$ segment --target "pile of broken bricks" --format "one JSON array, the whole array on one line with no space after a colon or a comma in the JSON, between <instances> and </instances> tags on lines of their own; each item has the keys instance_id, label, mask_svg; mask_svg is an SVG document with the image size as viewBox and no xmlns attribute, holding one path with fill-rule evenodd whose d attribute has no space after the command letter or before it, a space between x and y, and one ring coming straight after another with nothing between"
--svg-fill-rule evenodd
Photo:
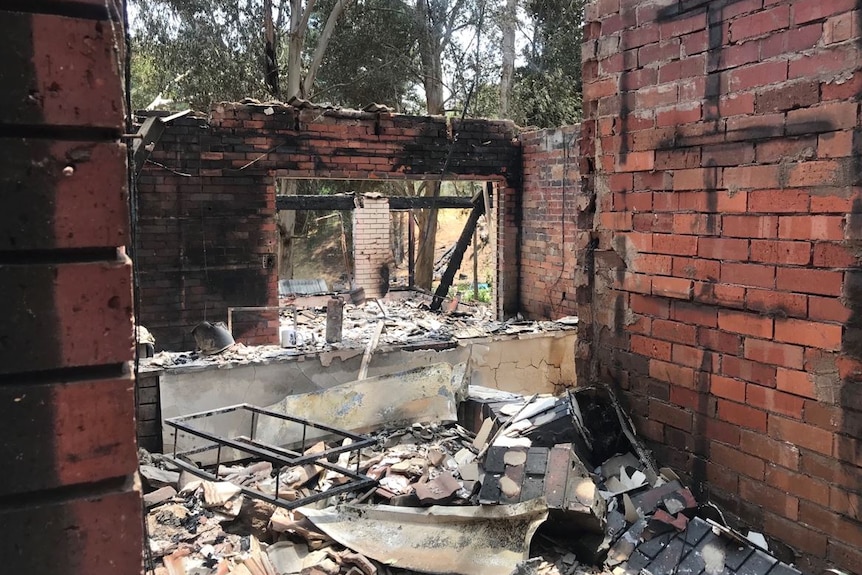
<instances>
[{"instance_id":1,"label":"pile of broken bricks","mask_svg":"<svg viewBox=\"0 0 862 575\"><path fill-rule=\"evenodd\" d=\"M470 386L469 399L461 404L461 426L453 421L387 428L375 432L376 446L342 455L341 467L354 466L377 483L371 488L290 510L244 496L240 486L268 492L277 473L286 499L324 492L341 481L335 472L310 463L299 468L274 469L270 463L255 461L218 466L216 482L201 480L176 467L168 456L142 453L140 470L147 484L148 572L154 575L360 575L426 573L556 575L713 574L792 575L800 572L770 556L762 539L744 537L724 525L719 510L697 502L693 494L669 468L658 468L636 437L630 423L610 391L604 388L580 389L560 397L542 396L526 397ZM321 452L328 447L320 442L307 450Z\"/></svg>"},{"instance_id":2,"label":"pile of broken bricks","mask_svg":"<svg viewBox=\"0 0 862 575\"><path fill-rule=\"evenodd\" d=\"M281 318L281 329L290 331L288 339L296 344L286 348L273 345L251 347L238 342L216 354L208 355L196 351L188 352L161 351L150 358L142 358L141 365L146 369L166 368L179 366L194 367L210 365L243 364L268 361L280 358L335 349L364 348L382 325L382 330L378 338L378 346L432 346L436 344L451 344L457 341L499 335L515 336L577 329L577 318L568 317L553 321L528 321L512 319L503 322L492 320L489 308L482 305L459 305L456 310L449 312L435 312L430 310L430 297L416 291L410 296L355 305L348 303L344 306L341 342L326 343L326 307L303 308L286 314Z\"/></svg>"}]
</instances>

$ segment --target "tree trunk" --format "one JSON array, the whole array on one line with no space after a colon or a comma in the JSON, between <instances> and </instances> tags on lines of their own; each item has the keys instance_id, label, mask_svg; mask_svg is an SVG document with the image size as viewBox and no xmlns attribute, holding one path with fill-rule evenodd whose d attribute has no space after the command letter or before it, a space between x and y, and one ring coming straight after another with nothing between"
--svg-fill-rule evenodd
<instances>
[{"instance_id":1,"label":"tree trunk","mask_svg":"<svg viewBox=\"0 0 862 575\"><path fill-rule=\"evenodd\" d=\"M430 291L432 287L435 258L435 249L437 225L437 209L419 210L417 215L418 223L419 246L416 257L415 270L415 286ZM440 182L426 182L425 191L425 196L438 197L440 193Z\"/></svg>"},{"instance_id":2,"label":"tree trunk","mask_svg":"<svg viewBox=\"0 0 862 575\"><path fill-rule=\"evenodd\" d=\"M292 254L294 230L296 219L296 212L293 210L279 210L276 216L276 225L278 233L278 249L277 253L278 261L278 276L279 280L293 278L293 261ZM288 179L282 179L277 181L277 195L296 195L297 191L297 181Z\"/></svg>"},{"instance_id":3,"label":"tree trunk","mask_svg":"<svg viewBox=\"0 0 862 575\"><path fill-rule=\"evenodd\" d=\"M419 27L419 41L423 83L425 92L427 113L431 115L439 115L444 113L442 58L444 48L444 31L438 26L434 25L435 18L430 12L429 0L416 0L416 16ZM437 209L426 209L417 212L419 243L415 265L415 286L431 291L433 279L437 221ZM426 182L425 195L431 197L438 197L440 193L440 182Z\"/></svg>"},{"instance_id":4,"label":"tree trunk","mask_svg":"<svg viewBox=\"0 0 862 575\"><path fill-rule=\"evenodd\" d=\"M322 62L326 49L331 38L336 24L341 15L352 0L338 0L333 7L328 17L323 31L318 39L302 88L303 97L310 97L312 93L312 89L317 72Z\"/></svg>"},{"instance_id":5,"label":"tree trunk","mask_svg":"<svg viewBox=\"0 0 862 575\"><path fill-rule=\"evenodd\" d=\"M502 68L500 86L500 98L499 117L508 118L510 114L510 103L514 73L515 55L515 45L517 9L517 0L506 0L506 5L502 15L501 23L502 39Z\"/></svg>"},{"instance_id":6,"label":"tree trunk","mask_svg":"<svg viewBox=\"0 0 862 575\"><path fill-rule=\"evenodd\" d=\"M300 28L302 20L302 0L290 0L290 21L288 33L287 78L287 84L284 94L285 100L289 101L292 98L300 95L302 64L302 50L305 34L305 30Z\"/></svg>"}]
</instances>

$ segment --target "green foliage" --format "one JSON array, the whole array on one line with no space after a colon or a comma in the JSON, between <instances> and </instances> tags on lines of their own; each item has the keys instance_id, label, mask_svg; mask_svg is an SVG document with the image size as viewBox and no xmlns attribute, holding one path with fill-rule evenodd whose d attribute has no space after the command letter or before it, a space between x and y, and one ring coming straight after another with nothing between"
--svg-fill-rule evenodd
<instances>
[{"instance_id":1,"label":"green foliage","mask_svg":"<svg viewBox=\"0 0 862 575\"><path fill-rule=\"evenodd\" d=\"M167 106L174 109L185 105L205 112L213 102L241 100L246 97L265 99L270 98L264 80L263 45L263 0L131 0L133 48L133 106L137 109L145 107L160 93L173 102ZM353 2L341 17L329 44L311 96L315 101L329 102L348 107L361 107L374 101L402 110L410 99L410 89L415 80L416 58L414 21L411 7L401 0L365 0ZM317 3L310 19L303 59L308 60L335 0L322 0ZM289 5L285 0L275 0L277 33L280 47L278 56L283 84L286 79L286 40Z\"/></svg>"},{"instance_id":2,"label":"green foliage","mask_svg":"<svg viewBox=\"0 0 862 575\"><path fill-rule=\"evenodd\" d=\"M468 117L497 117L499 108L499 34L495 26L492 7L477 0L428 0L432 17L425 23L418 15L414 0L354 0L342 15L327 48L310 97L316 101L361 108L374 101L407 113L425 113L419 50L422 25L452 41L441 46L445 107L458 117L466 106ZM186 106L206 112L213 102L250 98L269 99L264 79L263 46L263 0L130 0L132 19L132 98L135 109L146 107L158 94L171 102L163 107L178 109ZM581 71L580 52L582 16L585 0L526 0L525 11L530 24L520 28L533 31L516 73L510 109L511 119L524 126L549 127L576 122L580 116ZM289 1L273 0L282 84L286 83L286 60ZM303 57L306 65L335 0L318 0L309 22ZM448 25L453 35L443 34ZM475 32L481 22L482 33Z\"/></svg>"},{"instance_id":3,"label":"green foliage","mask_svg":"<svg viewBox=\"0 0 862 575\"><path fill-rule=\"evenodd\" d=\"M478 291L478 296L474 295L472 284L465 284L457 287L450 288L449 293L449 298L454 298L456 293L461 293L461 301L468 302L491 303L492 299L492 292L490 286L487 284L480 284Z\"/></svg>"},{"instance_id":4,"label":"green foliage","mask_svg":"<svg viewBox=\"0 0 862 575\"><path fill-rule=\"evenodd\" d=\"M345 11L329 44L321 67L316 78L316 88L312 97L316 101L331 101L346 107L361 108L372 102L388 105L400 111L404 110L409 90L414 79L413 72L418 65L415 42L416 32L411 7L401 0L366 0L351 4ZM335 0L322 0L320 10L325 14Z\"/></svg>"},{"instance_id":5,"label":"green foliage","mask_svg":"<svg viewBox=\"0 0 862 575\"><path fill-rule=\"evenodd\" d=\"M513 108L513 120L522 125L544 128L574 123L580 119L582 86L581 77L581 52L583 13L585 0L528 0L526 9L534 24L534 36L524 55L527 63L516 71Z\"/></svg>"},{"instance_id":6,"label":"green foliage","mask_svg":"<svg viewBox=\"0 0 862 575\"><path fill-rule=\"evenodd\" d=\"M133 65L133 73L144 68L150 71L142 77L133 76L133 85L141 83L140 96L164 91L164 97L176 101L171 107L175 109L185 104L195 109L206 111L212 102L266 96L263 72L262 2L258 0L132 0L134 19L132 23L133 48L133 61L141 57L150 61L148 65ZM135 107L143 107L149 103L143 98L133 102Z\"/></svg>"},{"instance_id":7,"label":"green foliage","mask_svg":"<svg viewBox=\"0 0 862 575\"><path fill-rule=\"evenodd\" d=\"M131 96L133 109L137 110L145 107L154 100L164 87L158 68L157 56L140 45L131 60L131 73L133 80L131 87Z\"/></svg>"}]
</instances>

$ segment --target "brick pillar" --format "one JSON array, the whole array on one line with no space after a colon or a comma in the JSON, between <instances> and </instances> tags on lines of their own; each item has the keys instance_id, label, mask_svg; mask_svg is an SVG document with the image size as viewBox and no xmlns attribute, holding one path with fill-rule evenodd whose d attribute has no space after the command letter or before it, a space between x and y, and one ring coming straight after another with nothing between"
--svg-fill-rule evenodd
<instances>
[{"instance_id":1,"label":"brick pillar","mask_svg":"<svg viewBox=\"0 0 862 575\"><path fill-rule=\"evenodd\" d=\"M356 286L364 288L366 296L372 298L380 297L388 289L389 271L388 265L392 260L390 237L389 199L367 195L361 199L362 205L353 211L354 275Z\"/></svg>"},{"instance_id":2,"label":"brick pillar","mask_svg":"<svg viewBox=\"0 0 862 575\"><path fill-rule=\"evenodd\" d=\"M0 114L0 226L4 231L0 240L0 370L4 382L0 389L0 454L4 467L0 480L0 553L3 573L129 574L142 572L141 496L135 486L136 459L133 386L129 365L132 355L132 309L131 266L123 248L129 237L125 149L119 138L125 126L120 55L124 32L118 15L108 13L104 2L71 1L15 3L23 13L0 9L0 28L6 43L0 74L4 86Z\"/></svg>"},{"instance_id":3,"label":"brick pillar","mask_svg":"<svg viewBox=\"0 0 862 575\"><path fill-rule=\"evenodd\" d=\"M519 292L520 252L521 194L521 190L511 186L501 185L495 185L495 202L496 220L495 230L497 242L497 288L495 292L495 307L498 319L504 319L515 316L519 311L520 301Z\"/></svg>"}]
</instances>

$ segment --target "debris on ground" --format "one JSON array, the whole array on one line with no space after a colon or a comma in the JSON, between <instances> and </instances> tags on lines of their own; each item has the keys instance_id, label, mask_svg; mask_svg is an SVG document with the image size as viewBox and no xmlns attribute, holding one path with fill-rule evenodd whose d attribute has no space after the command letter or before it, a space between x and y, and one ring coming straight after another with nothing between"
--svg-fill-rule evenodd
<instances>
[{"instance_id":1,"label":"debris on ground","mask_svg":"<svg viewBox=\"0 0 862 575\"><path fill-rule=\"evenodd\" d=\"M744 536L726 526L716 508L702 503L672 470L659 467L634 433L634 428L610 389L603 387L578 388L560 396L540 395L529 397L466 384L453 374L463 372L448 366L440 383L458 381L469 391L450 395L459 415L404 424L378 415L381 424L370 430L362 449L349 450L335 439L319 438L297 454L302 465L272 465L278 458L229 461L197 468L194 449L179 458L140 452L141 470L147 488L148 572L157 575L282 575L359 575L429 573L469 575L560 575L711 574L794 575L800 572L770 555L767 541L757 532ZM259 453L295 453L288 440L270 435L253 434ZM346 477L339 468L370 480L362 489L340 490ZM308 404L301 417L325 416L323 397ZM397 380L381 388L394 391L375 394L398 404ZM279 447L264 440L277 438ZM346 405L343 397L332 405Z\"/></svg>"},{"instance_id":2,"label":"debris on ground","mask_svg":"<svg viewBox=\"0 0 862 575\"><path fill-rule=\"evenodd\" d=\"M515 318L505 321L493 321L488 306L460 304L454 311L443 313L430 311L431 298L420 292L409 292L409 294L382 300L385 305L385 315L379 303L372 301L357 305L350 303L349 299L344 303L341 342L326 343L326 306L286 309L281 319L282 340L290 343L290 347L270 346L246 346L241 343L222 346L227 340L219 339L218 344L205 342L206 352L175 352L163 351L141 361L144 368L217 365L226 363L245 364L336 349L364 349L382 324L378 345L404 347L455 344L460 340L498 336L549 332L576 329L577 318L567 317L554 321L526 321ZM202 328L198 333L210 333Z\"/></svg>"}]
</instances>

